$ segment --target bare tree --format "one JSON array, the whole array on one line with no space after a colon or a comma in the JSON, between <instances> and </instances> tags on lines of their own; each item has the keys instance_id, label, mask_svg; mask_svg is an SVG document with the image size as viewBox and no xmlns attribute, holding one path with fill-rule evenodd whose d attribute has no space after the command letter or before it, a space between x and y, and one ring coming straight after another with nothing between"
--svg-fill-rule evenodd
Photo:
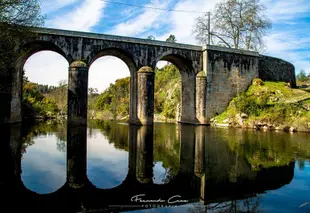
<instances>
[{"instance_id":1,"label":"bare tree","mask_svg":"<svg viewBox=\"0 0 310 213\"><path fill-rule=\"evenodd\" d=\"M30 27L34 27L39 26L43 24L43 18L40 14L40 5L37 0L0 0L0 55L0 65L3 69L13 56L14 50L17 44L19 44L20 40L31 36Z\"/></svg>"},{"instance_id":2,"label":"bare tree","mask_svg":"<svg viewBox=\"0 0 310 213\"><path fill-rule=\"evenodd\" d=\"M216 5L214 10L211 14L210 23L210 30L208 23L208 14L198 17L193 30L197 40L203 44L207 44L208 36L209 32L211 36L211 43L217 45L224 46L232 48L261 51L264 46L263 37L272 26L271 22L268 20L264 14L266 8L255 0L227 0L221 2Z\"/></svg>"}]
</instances>

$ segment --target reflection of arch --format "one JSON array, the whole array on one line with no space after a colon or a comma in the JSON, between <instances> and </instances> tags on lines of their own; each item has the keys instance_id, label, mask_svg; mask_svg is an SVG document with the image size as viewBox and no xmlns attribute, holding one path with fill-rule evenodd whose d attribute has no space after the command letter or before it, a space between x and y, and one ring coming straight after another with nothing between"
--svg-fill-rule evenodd
<instances>
[{"instance_id":1,"label":"reflection of arch","mask_svg":"<svg viewBox=\"0 0 310 213\"><path fill-rule=\"evenodd\" d=\"M69 64L73 61L72 60L71 58L69 59L64 51L59 47L51 42L43 41L35 41L27 43L21 47L20 51L23 53L21 57L21 64L24 65L24 64L30 56L38 52L43 51L52 51L57 53L61 55L66 59Z\"/></svg>"},{"instance_id":2,"label":"reflection of arch","mask_svg":"<svg viewBox=\"0 0 310 213\"><path fill-rule=\"evenodd\" d=\"M133 59L131 55L125 51L121 49L115 48L106 48L108 49L104 49L97 52L92 52L88 58L89 66L97 59L104 56L113 56L118 58L122 60L128 67L130 71L130 74L134 74L133 73L136 69L136 67Z\"/></svg>"}]
</instances>

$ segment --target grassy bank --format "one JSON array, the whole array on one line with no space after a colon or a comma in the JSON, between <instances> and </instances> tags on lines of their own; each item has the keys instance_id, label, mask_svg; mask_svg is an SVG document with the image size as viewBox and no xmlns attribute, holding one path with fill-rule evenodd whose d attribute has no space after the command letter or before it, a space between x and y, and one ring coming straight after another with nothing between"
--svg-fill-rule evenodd
<instances>
[{"instance_id":1,"label":"grassy bank","mask_svg":"<svg viewBox=\"0 0 310 213\"><path fill-rule=\"evenodd\" d=\"M283 82L264 82L260 79L254 79L251 85L246 92L238 94L229 104L229 105L225 111L211 120L213 125L223 125L228 126L249 128L266 129L309 132L310 130L310 93L305 89L293 89L289 87L289 85Z\"/></svg>"}]
</instances>

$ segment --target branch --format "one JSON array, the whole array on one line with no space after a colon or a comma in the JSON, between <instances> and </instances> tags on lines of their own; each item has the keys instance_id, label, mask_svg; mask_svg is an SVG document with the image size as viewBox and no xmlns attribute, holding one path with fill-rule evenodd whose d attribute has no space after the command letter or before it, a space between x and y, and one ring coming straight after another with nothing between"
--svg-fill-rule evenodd
<instances>
[{"instance_id":1,"label":"branch","mask_svg":"<svg viewBox=\"0 0 310 213\"><path fill-rule=\"evenodd\" d=\"M212 33L209 33L212 35L218 38L230 48L231 48L231 45L228 43L222 38L216 34Z\"/></svg>"}]
</instances>

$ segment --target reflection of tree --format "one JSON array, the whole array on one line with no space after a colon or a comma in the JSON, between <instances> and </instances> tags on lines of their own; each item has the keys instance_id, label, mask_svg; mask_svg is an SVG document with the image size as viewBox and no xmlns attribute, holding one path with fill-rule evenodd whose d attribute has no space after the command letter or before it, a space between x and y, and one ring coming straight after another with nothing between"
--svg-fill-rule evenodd
<instances>
[{"instance_id":1,"label":"reflection of tree","mask_svg":"<svg viewBox=\"0 0 310 213\"><path fill-rule=\"evenodd\" d=\"M61 152L66 152L67 148L67 146L66 141L61 140L57 140L57 150Z\"/></svg>"},{"instance_id":2,"label":"reflection of tree","mask_svg":"<svg viewBox=\"0 0 310 213\"><path fill-rule=\"evenodd\" d=\"M176 126L167 124L163 126L159 125L155 125L154 130L154 162L162 162L162 165L165 169L165 174L163 174L164 179L163 182L167 183L178 173L179 169L179 153L180 143L178 140L176 133ZM129 137L129 125L125 125L119 124L115 122L99 121L92 120L89 124L90 129L96 128L100 130L104 136L108 139L108 142L113 144L115 148L128 151Z\"/></svg>"},{"instance_id":3,"label":"reflection of tree","mask_svg":"<svg viewBox=\"0 0 310 213\"><path fill-rule=\"evenodd\" d=\"M66 124L64 123L59 123L56 121L47 121L49 122L29 123L25 124L22 129L23 130L22 135L22 146L21 148L22 154L26 152L27 147L32 146L34 143L34 138L40 135L44 135L47 136L53 134L57 137L57 149L60 151L66 150L66 143L67 137Z\"/></svg>"},{"instance_id":4,"label":"reflection of tree","mask_svg":"<svg viewBox=\"0 0 310 213\"><path fill-rule=\"evenodd\" d=\"M282 166L287 165L291 162L296 158L302 160L309 159L310 155L310 144L305 142L309 140L309 135L298 134L294 135L294 138L288 137L285 133L281 134L272 133L272 132L264 134L258 134L255 132L240 130L230 130L220 129L218 134L221 138L221 140L225 141L228 145L229 149L241 158L245 159L249 163L250 163L253 170L260 170L260 168L267 168L275 166Z\"/></svg>"},{"instance_id":5,"label":"reflection of tree","mask_svg":"<svg viewBox=\"0 0 310 213\"><path fill-rule=\"evenodd\" d=\"M298 166L300 170L304 170L305 166L305 160L298 160Z\"/></svg>"}]
</instances>

